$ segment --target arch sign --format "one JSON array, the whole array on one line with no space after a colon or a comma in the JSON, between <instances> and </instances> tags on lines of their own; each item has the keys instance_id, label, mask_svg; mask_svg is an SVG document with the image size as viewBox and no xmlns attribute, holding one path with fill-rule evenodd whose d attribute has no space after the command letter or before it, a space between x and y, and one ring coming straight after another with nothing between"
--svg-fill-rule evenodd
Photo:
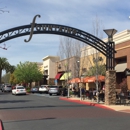
<instances>
[{"instance_id":1,"label":"arch sign","mask_svg":"<svg viewBox=\"0 0 130 130\"><path fill-rule=\"evenodd\" d=\"M80 30L79 29L67 26L55 24L39 24L35 23L37 17L41 18L40 17L40 15L36 15L33 19L32 23L28 25L25 25L13 28L0 32L0 43L7 41L11 39L27 35L30 35L28 40L26 39L23 41L28 42L29 42L34 34L52 34L61 35L73 38L85 43L93 47L106 56L107 65L106 69L109 70L109 69L112 70L114 69L114 55L115 51L114 47L114 43L110 44L105 43L105 42L98 38L84 31Z\"/></svg>"}]
</instances>

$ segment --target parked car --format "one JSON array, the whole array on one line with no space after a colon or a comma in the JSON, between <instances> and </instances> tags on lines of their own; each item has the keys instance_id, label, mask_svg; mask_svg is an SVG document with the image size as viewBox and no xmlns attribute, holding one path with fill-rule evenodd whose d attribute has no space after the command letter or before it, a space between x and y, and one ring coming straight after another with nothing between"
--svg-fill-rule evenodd
<instances>
[{"instance_id":1,"label":"parked car","mask_svg":"<svg viewBox=\"0 0 130 130\"><path fill-rule=\"evenodd\" d=\"M52 85L49 87L49 92L48 90L49 95L55 94L60 95L62 94L62 91L63 87L62 86Z\"/></svg>"},{"instance_id":2,"label":"parked car","mask_svg":"<svg viewBox=\"0 0 130 130\"><path fill-rule=\"evenodd\" d=\"M39 86L36 86L34 87L31 88L31 93L39 93Z\"/></svg>"},{"instance_id":3,"label":"parked car","mask_svg":"<svg viewBox=\"0 0 130 130\"><path fill-rule=\"evenodd\" d=\"M11 92L12 90L12 86L8 84L3 84L1 87L1 91L4 92Z\"/></svg>"},{"instance_id":4,"label":"parked car","mask_svg":"<svg viewBox=\"0 0 130 130\"><path fill-rule=\"evenodd\" d=\"M18 95L22 94L26 95L26 89L22 86L15 86L16 87L13 87L12 91L12 95L15 94L13 95Z\"/></svg>"},{"instance_id":5,"label":"parked car","mask_svg":"<svg viewBox=\"0 0 130 130\"><path fill-rule=\"evenodd\" d=\"M48 85L41 85L39 88L39 93L48 93Z\"/></svg>"}]
</instances>

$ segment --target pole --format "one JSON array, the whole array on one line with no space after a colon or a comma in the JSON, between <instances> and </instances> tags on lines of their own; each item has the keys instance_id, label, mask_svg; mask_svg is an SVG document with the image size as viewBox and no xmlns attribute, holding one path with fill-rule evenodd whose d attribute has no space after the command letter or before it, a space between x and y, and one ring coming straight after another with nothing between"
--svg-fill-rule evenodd
<instances>
[{"instance_id":1,"label":"pole","mask_svg":"<svg viewBox=\"0 0 130 130\"><path fill-rule=\"evenodd\" d=\"M69 70L67 68L67 64L66 66L66 75L67 73L66 78L66 84L68 88L67 98L71 97L70 96L70 91L68 81L69 74L67 70Z\"/></svg>"},{"instance_id":2,"label":"pole","mask_svg":"<svg viewBox=\"0 0 130 130\"><path fill-rule=\"evenodd\" d=\"M96 52L96 61L95 59L96 67L96 85L97 97L97 103L99 103L99 93L98 90L99 92L98 88L99 90L98 85L98 68L97 61L98 63L97 53L97 49Z\"/></svg>"},{"instance_id":3,"label":"pole","mask_svg":"<svg viewBox=\"0 0 130 130\"><path fill-rule=\"evenodd\" d=\"M82 100L82 86L80 86L80 100Z\"/></svg>"},{"instance_id":4,"label":"pole","mask_svg":"<svg viewBox=\"0 0 130 130\"><path fill-rule=\"evenodd\" d=\"M69 98L70 97L69 92L70 94L69 89L69 84L68 87L68 93L67 98Z\"/></svg>"}]
</instances>

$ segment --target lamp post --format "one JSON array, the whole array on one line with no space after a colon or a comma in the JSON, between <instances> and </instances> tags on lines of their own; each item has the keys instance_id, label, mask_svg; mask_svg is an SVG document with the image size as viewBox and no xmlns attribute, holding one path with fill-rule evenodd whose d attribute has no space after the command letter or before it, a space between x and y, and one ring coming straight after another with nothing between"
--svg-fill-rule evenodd
<instances>
[{"instance_id":1,"label":"lamp post","mask_svg":"<svg viewBox=\"0 0 130 130\"><path fill-rule=\"evenodd\" d=\"M108 29L103 31L108 35L108 42L105 44L107 44L106 53L106 72L105 87L105 104L108 105L112 105L116 103L116 71L114 70L115 64L115 43L113 41L113 35L118 31L114 29Z\"/></svg>"},{"instance_id":2,"label":"lamp post","mask_svg":"<svg viewBox=\"0 0 130 130\"><path fill-rule=\"evenodd\" d=\"M81 90L82 88L81 89L82 85L81 86L82 83L81 82L82 78L81 80L82 77L80 75L80 61L78 59L77 64L78 70L77 68L78 72L78 76L80 79L80 86L79 84L80 89L79 87L80 93L79 91L80 100L82 100L82 96L81 98L82 94Z\"/></svg>"},{"instance_id":3,"label":"lamp post","mask_svg":"<svg viewBox=\"0 0 130 130\"><path fill-rule=\"evenodd\" d=\"M114 29L107 29L103 31L108 35L107 49L106 47L107 50L105 51L107 51L106 54L107 55L106 58L106 70L114 70L115 65L114 67L115 54L114 49L115 51L115 43L113 41L113 35L118 31Z\"/></svg>"},{"instance_id":4,"label":"lamp post","mask_svg":"<svg viewBox=\"0 0 130 130\"><path fill-rule=\"evenodd\" d=\"M79 78L80 68L80 61L78 59L77 64L78 76Z\"/></svg>"},{"instance_id":5,"label":"lamp post","mask_svg":"<svg viewBox=\"0 0 130 130\"><path fill-rule=\"evenodd\" d=\"M64 64L65 70L66 75L65 76L66 83L65 83L67 87L68 92L67 93L67 98L71 97L70 96L70 87L68 83L69 74L68 73L68 64Z\"/></svg>"}]
</instances>

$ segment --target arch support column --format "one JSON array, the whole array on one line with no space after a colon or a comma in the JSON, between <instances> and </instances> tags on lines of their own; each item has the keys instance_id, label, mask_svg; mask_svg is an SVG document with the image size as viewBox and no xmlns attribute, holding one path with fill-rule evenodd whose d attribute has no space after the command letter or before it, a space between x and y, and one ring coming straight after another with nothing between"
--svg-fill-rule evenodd
<instances>
[{"instance_id":1,"label":"arch support column","mask_svg":"<svg viewBox=\"0 0 130 130\"><path fill-rule=\"evenodd\" d=\"M105 87L105 104L108 105L112 105L116 104L116 71L114 70L109 70L107 71L106 72Z\"/></svg>"}]
</instances>

